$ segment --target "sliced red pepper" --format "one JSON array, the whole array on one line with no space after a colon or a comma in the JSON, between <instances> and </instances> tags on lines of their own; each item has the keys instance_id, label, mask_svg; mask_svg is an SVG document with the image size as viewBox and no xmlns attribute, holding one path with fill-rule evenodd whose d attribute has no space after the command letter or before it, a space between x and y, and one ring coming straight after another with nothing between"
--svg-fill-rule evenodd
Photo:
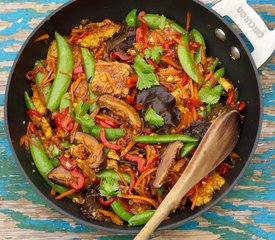
<instances>
[{"instance_id":1,"label":"sliced red pepper","mask_svg":"<svg viewBox=\"0 0 275 240\"><path fill-rule=\"evenodd\" d=\"M84 67L82 66L80 66L73 69L73 74L83 73L84 71Z\"/></svg>"},{"instance_id":2,"label":"sliced red pepper","mask_svg":"<svg viewBox=\"0 0 275 240\"><path fill-rule=\"evenodd\" d=\"M175 44L177 42L173 39L171 40L170 40L162 44L162 46L164 50L168 49L171 45Z\"/></svg>"},{"instance_id":3,"label":"sliced red pepper","mask_svg":"<svg viewBox=\"0 0 275 240\"><path fill-rule=\"evenodd\" d=\"M196 51L196 50L202 45L198 43L193 41L190 41L189 45L189 49L192 50Z\"/></svg>"},{"instance_id":4,"label":"sliced red pepper","mask_svg":"<svg viewBox=\"0 0 275 240\"><path fill-rule=\"evenodd\" d=\"M243 101L241 101L238 107L238 111L240 112L244 110L243 109L246 107L246 103Z\"/></svg>"},{"instance_id":5,"label":"sliced red pepper","mask_svg":"<svg viewBox=\"0 0 275 240\"><path fill-rule=\"evenodd\" d=\"M119 57L121 60L126 62L129 63L133 62L134 58L134 56L125 56L123 53L119 52L115 52L112 54L114 59L116 59L116 57Z\"/></svg>"},{"instance_id":6,"label":"sliced red pepper","mask_svg":"<svg viewBox=\"0 0 275 240\"><path fill-rule=\"evenodd\" d=\"M201 107L202 104L201 103L198 99L192 98L190 98L186 103L189 109L191 108L189 107L193 107L197 108Z\"/></svg>"},{"instance_id":7,"label":"sliced red pepper","mask_svg":"<svg viewBox=\"0 0 275 240\"><path fill-rule=\"evenodd\" d=\"M142 157L136 155L132 155L127 153L124 157L128 160L131 161L136 162L138 165L138 170L139 172L143 172L145 169L145 167L146 159Z\"/></svg>"},{"instance_id":8,"label":"sliced red pepper","mask_svg":"<svg viewBox=\"0 0 275 240\"><path fill-rule=\"evenodd\" d=\"M228 92L228 97L226 101L226 104L229 105L233 103L234 103L234 95L235 95L233 90Z\"/></svg>"},{"instance_id":9,"label":"sliced red pepper","mask_svg":"<svg viewBox=\"0 0 275 240\"><path fill-rule=\"evenodd\" d=\"M130 212L131 210L131 208L129 204L125 199L118 197L117 199L123 206L126 211Z\"/></svg>"},{"instance_id":10,"label":"sliced red pepper","mask_svg":"<svg viewBox=\"0 0 275 240\"><path fill-rule=\"evenodd\" d=\"M111 205L115 200L117 198L113 197L110 197L110 198L106 200L102 197L101 198L100 196L98 200L101 205L107 207Z\"/></svg>"},{"instance_id":11,"label":"sliced red pepper","mask_svg":"<svg viewBox=\"0 0 275 240\"><path fill-rule=\"evenodd\" d=\"M104 120L96 119L96 123L103 128L113 128L111 126L107 124Z\"/></svg>"},{"instance_id":12,"label":"sliced red pepper","mask_svg":"<svg viewBox=\"0 0 275 240\"><path fill-rule=\"evenodd\" d=\"M209 80L210 83L212 87L216 86L217 83L213 75L212 75Z\"/></svg>"},{"instance_id":13,"label":"sliced red pepper","mask_svg":"<svg viewBox=\"0 0 275 240\"><path fill-rule=\"evenodd\" d=\"M43 116L35 110L30 109L28 110L27 111L27 115L30 117L35 116L40 118Z\"/></svg>"},{"instance_id":14,"label":"sliced red pepper","mask_svg":"<svg viewBox=\"0 0 275 240\"><path fill-rule=\"evenodd\" d=\"M129 189L131 193L133 189L134 191L135 184L137 180L137 178L133 170L128 171L129 175L130 173L131 179Z\"/></svg>"},{"instance_id":15,"label":"sliced red pepper","mask_svg":"<svg viewBox=\"0 0 275 240\"><path fill-rule=\"evenodd\" d=\"M75 160L70 158L68 158L63 155L62 155L59 157L60 163L66 170L71 170L75 169L77 165Z\"/></svg>"},{"instance_id":16,"label":"sliced red pepper","mask_svg":"<svg viewBox=\"0 0 275 240\"><path fill-rule=\"evenodd\" d=\"M83 188L85 183L85 179L84 175L75 168L75 169L72 170L72 178L73 176L74 180L70 181L70 185L73 189L78 190L82 189Z\"/></svg>"},{"instance_id":17,"label":"sliced red pepper","mask_svg":"<svg viewBox=\"0 0 275 240\"><path fill-rule=\"evenodd\" d=\"M127 78L126 84L128 88L136 87L136 85L138 78L137 74L134 75Z\"/></svg>"},{"instance_id":18,"label":"sliced red pepper","mask_svg":"<svg viewBox=\"0 0 275 240\"><path fill-rule=\"evenodd\" d=\"M158 70L159 68L158 64L153 61L153 60L149 58L145 60L147 61L147 63L153 66L155 70Z\"/></svg>"},{"instance_id":19,"label":"sliced red pepper","mask_svg":"<svg viewBox=\"0 0 275 240\"><path fill-rule=\"evenodd\" d=\"M183 79L182 84L181 82L182 86L183 86L187 85L189 80L189 78L186 72L184 70L182 74Z\"/></svg>"},{"instance_id":20,"label":"sliced red pepper","mask_svg":"<svg viewBox=\"0 0 275 240\"><path fill-rule=\"evenodd\" d=\"M146 14L144 13L146 12L142 11L138 14L138 18L141 23L137 28L136 31L136 42L140 44L145 48L147 47L147 43L145 42L145 38L148 31L148 26L144 19L142 17Z\"/></svg>"},{"instance_id":21,"label":"sliced red pepper","mask_svg":"<svg viewBox=\"0 0 275 240\"><path fill-rule=\"evenodd\" d=\"M222 163L222 165L221 163L218 167L218 170L221 176L224 176L228 171L228 169L226 165Z\"/></svg>"},{"instance_id":22,"label":"sliced red pepper","mask_svg":"<svg viewBox=\"0 0 275 240\"><path fill-rule=\"evenodd\" d=\"M193 195L195 192L195 187L192 187L185 196L185 197L189 197Z\"/></svg>"},{"instance_id":23,"label":"sliced red pepper","mask_svg":"<svg viewBox=\"0 0 275 240\"><path fill-rule=\"evenodd\" d=\"M126 102L131 105L133 105L134 104L137 92L137 88L134 88L131 93L131 94L126 97Z\"/></svg>"},{"instance_id":24,"label":"sliced red pepper","mask_svg":"<svg viewBox=\"0 0 275 240\"><path fill-rule=\"evenodd\" d=\"M143 105L141 104L136 104L132 107L134 107L134 109L138 111L143 109Z\"/></svg>"},{"instance_id":25,"label":"sliced red pepper","mask_svg":"<svg viewBox=\"0 0 275 240\"><path fill-rule=\"evenodd\" d=\"M107 141L105 134L105 131L102 127L100 130L100 139L104 146L110 149L116 150L120 150L121 148L121 146L114 144L111 143Z\"/></svg>"},{"instance_id":26,"label":"sliced red pepper","mask_svg":"<svg viewBox=\"0 0 275 240\"><path fill-rule=\"evenodd\" d=\"M61 130L70 132L73 129L74 125L74 119L70 116L69 111L69 107L68 107L64 109L59 113L55 115L54 119L56 126L60 128Z\"/></svg>"}]
</instances>

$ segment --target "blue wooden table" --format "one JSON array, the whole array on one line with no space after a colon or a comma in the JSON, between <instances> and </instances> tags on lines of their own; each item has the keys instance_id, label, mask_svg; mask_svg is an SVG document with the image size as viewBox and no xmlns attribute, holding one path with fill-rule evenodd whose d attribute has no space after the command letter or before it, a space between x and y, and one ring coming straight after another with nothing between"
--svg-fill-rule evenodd
<instances>
[{"instance_id":1,"label":"blue wooden table","mask_svg":"<svg viewBox=\"0 0 275 240\"><path fill-rule=\"evenodd\" d=\"M20 172L10 150L4 128L4 103L5 87L12 64L22 44L37 24L51 12L68 0L0 0L0 239L132 239L128 236L119 236L89 228L65 217L48 206L33 189ZM158 232L153 235L153 239L192 239L275 239L275 134L275 56L259 73L262 83L264 99L264 121L260 140L255 154L248 168L234 189L216 206L200 217L176 229ZM249 4L258 12L270 28L275 28L275 0L248 0ZM204 0L205 3L213 3L217 1Z\"/></svg>"}]
</instances>

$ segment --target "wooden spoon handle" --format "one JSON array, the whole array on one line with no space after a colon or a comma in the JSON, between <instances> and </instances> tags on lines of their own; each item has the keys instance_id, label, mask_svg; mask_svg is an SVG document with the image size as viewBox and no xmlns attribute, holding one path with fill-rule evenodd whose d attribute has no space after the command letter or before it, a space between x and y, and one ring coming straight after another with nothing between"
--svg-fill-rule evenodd
<instances>
[{"instance_id":1,"label":"wooden spoon handle","mask_svg":"<svg viewBox=\"0 0 275 240\"><path fill-rule=\"evenodd\" d=\"M143 240L148 239L150 235L158 226L170 213L170 212L176 208L185 194L205 176L218 166L232 151L236 144L238 138L240 126L240 117L237 111L232 111L221 115L220 115L210 127L203 138L197 150L184 171L181 176L162 202L155 213L152 217L135 238L135 240Z\"/></svg>"}]
</instances>

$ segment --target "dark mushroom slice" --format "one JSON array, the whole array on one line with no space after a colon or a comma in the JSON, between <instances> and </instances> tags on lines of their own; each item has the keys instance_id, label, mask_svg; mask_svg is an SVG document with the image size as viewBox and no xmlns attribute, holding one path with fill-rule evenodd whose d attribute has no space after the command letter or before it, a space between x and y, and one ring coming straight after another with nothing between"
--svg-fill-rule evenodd
<instances>
[{"instance_id":1,"label":"dark mushroom slice","mask_svg":"<svg viewBox=\"0 0 275 240\"><path fill-rule=\"evenodd\" d=\"M120 117L122 119L127 122L128 121L131 126L138 132L140 132L141 128L141 120L138 114L135 109L124 101L120 99L107 94L103 95L99 98L99 106L102 108L106 108L110 110L116 115Z\"/></svg>"},{"instance_id":2,"label":"dark mushroom slice","mask_svg":"<svg viewBox=\"0 0 275 240\"><path fill-rule=\"evenodd\" d=\"M160 163L157 170L156 175L156 177L153 183L153 186L156 188L160 188L163 184L167 175L172 164L173 160L175 160L179 151L183 146L183 143L179 141L175 141L177 142L170 143L167 147L163 153L161 157Z\"/></svg>"},{"instance_id":3,"label":"dark mushroom slice","mask_svg":"<svg viewBox=\"0 0 275 240\"><path fill-rule=\"evenodd\" d=\"M87 147L93 152L96 152L98 148L99 144L99 143L97 140L97 139L90 135L82 132L77 132L75 135L75 140L78 142L83 144ZM97 168L101 166L105 161L106 163L106 157L102 150L97 154L95 158L93 154L90 154L87 160L90 164L89 163L89 167L93 168Z\"/></svg>"},{"instance_id":4,"label":"dark mushroom slice","mask_svg":"<svg viewBox=\"0 0 275 240\"><path fill-rule=\"evenodd\" d=\"M63 186L70 187L70 183L73 179L71 172L72 171L67 170L61 165L55 168L51 171L47 175L50 180L55 183Z\"/></svg>"},{"instance_id":5,"label":"dark mushroom slice","mask_svg":"<svg viewBox=\"0 0 275 240\"><path fill-rule=\"evenodd\" d=\"M95 190L93 189L88 190L85 197L85 201L81 208L81 211L84 217L88 219L91 219L103 222L111 222L111 220L110 218L105 216L96 209L102 209L101 205L99 204L97 195Z\"/></svg>"}]
</instances>

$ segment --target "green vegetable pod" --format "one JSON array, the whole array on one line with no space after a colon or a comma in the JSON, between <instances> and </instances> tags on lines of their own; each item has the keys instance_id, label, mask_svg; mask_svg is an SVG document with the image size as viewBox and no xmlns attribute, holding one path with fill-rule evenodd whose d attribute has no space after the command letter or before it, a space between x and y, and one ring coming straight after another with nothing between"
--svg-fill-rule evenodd
<instances>
[{"instance_id":1,"label":"green vegetable pod","mask_svg":"<svg viewBox=\"0 0 275 240\"><path fill-rule=\"evenodd\" d=\"M181 134L168 134L166 135L156 135L140 136L134 137L134 141L144 143L154 144L155 143L168 143L177 141L188 142L196 142L199 140L197 139L187 135Z\"/></svg>"},{"instance_id":2,"label":"green vegetable pod","mask_svg":"<svg viewBox=\"0 0 275 240\"><path fill-rule=\"evenodd\" d=\"M129 27L136 27L137 25L137 9L132 9L127 15L125 19L125 21Z\"/></svg>"},{"instance_id":3,"label":"green vegetable pod","mask_svg":"<svg viewBox=\"0 0 275 240\"><path fill-rule=\"evenodd\" d=\"M69 107L69 112L72 113L72 108L73 110L71 98L69 93L67 92L62 96L60 104L59 109L60 112L66 108Z\"/></svg>"},{"instance_id":4,"label":"green vegetable pod","mask_svg":"<svg viewBox=\"0 0 275 240\"><path fill-rule=\"evenodd\" d=\"M124 137L125 133L125 131L123 129L119 128L104 128L105 134L107 140L116 140L122 137ZM97 126L91 127L89 131L91 135L97 138L99 138L100 132L101 127Z\"/></svg>"},{"instance_id":5,"label":"green vegetable pod","mask_svg":"<svg viewBox=\"0 0 275 240\"><path fill-rule=\"evenodd\" d=\"M38 91L41 93L42 92L44 96L45 101L47 102L48 100L50 90L50 86L46 86L42 88L38 88ZM37 85L41 84L41 83L45 77L45 74L39 71L38 71L36 75L35 76L35 80ZM36 62L35 60L35 67L39 67L44 68L44 67L41 61L37 60Z\"/></svg>"},{"instance_id":6,"label":"green vegetable pod","mask_svg":"<svg viewBox=\"0 0 275 240\"><path fill-rule=\"evenodd\" d=\"M185 143L180 153L180 156L183 157L187 156L194 148L198 146L199 142L188 142L190 143Z\"/></svg>"},{"instance_id":7,"label":"green vegetable pod","mask_svg":"<svg viewBox=\"0 0 275 240\"><path fill-rule=\"evenodd\" d=\"M173 21L169 19L167 19L164 15L150 14L145 14L143 17L143 18L147 24L148 24L149 28L154 29L162 29L164 28L166 24L168 24L176 31L180 33L185 34L187 33L187 31L179 25Z\"/></svg>"},{"instance_id":8,"label":"green vegetable pod","mask_svg":"<svg viewBox=\"0 0 275 240\"><path fill-rule=\"evenodd\" d=\"M109 169L106 169L100 172L95 175L99 178L105 179L109 179L107 178L113 179L118 181L122 181L122 180L118 174L113 170ZM122 173L123 176L125 180L129 185L131 181L131 177L130 175L126 173Z\"/></svg>"},{"instance_id":9,"label":"green vegetable pod","mask_svg":"<svg viewBox=\"0 0 275 240\"><path fill-rule=\"evenodd\" d=\"M66 93L70 84L72 74L74 65L73 55L72 50L69 45L66 39L62 36L56 32L55 34L55 38L57 43L58 57L57 66L57 72L50 91L49 96L47 103L47 108L51 111L53 111L59 107L61 100L62 96Z\"/></svg>"},{"instance_id":10,"label":"green vegetable pod","mask_svg":"<svg viewBox=\"0 0 275 240\"><path fill-rule=\"evenodd\" d=\"M202 45L198 48L198 49L195 54L194 59L197 64L201 62L203 55L202 56L203 52L203 48L204 49L206 45L205 46L205 41L201 33L196 29L192 29L190 33L191 34L194 41Z\"/></svg>"},{"instance_id":11,"label":"green vegetable pod","mask_svg":"<svg viewBox=\"0 0 275 240\"><path fill-rule=\"evenodd\" d=\"M192 58L190 52L189 47L188 49L189 43L189 36L190 35L186 34L180 39L184 44L185 45L178 44L177 51L178 57L181 65L184 70L191 79L198 83L201 83L202 81L202 77L199 71L196 67L195 63Z\"/></svg>"},{"instance_id":12,"label":"green vegetable pod","mask_svg":"<svg viewBox=\"0 0 275 240\"><path fill-rule=\"evenodd\" d=\"M42 144L41 143L36 137L32 137L30 143L30 149L31 155L33 159L35 165L38 171L42 177L48 184L48 185L54 189L59 193L62 193L68 191L69 189L65 187L55 184L50 180L48 178L48 174L54 167L52 162L51 162L43 148Z\"/></svg>"},{"instance_id":13,"label":"green vegetable pod","mask_svg":"<svg viewBox=\"0 0 275 240\"><path fill-rule=\"evenodd\" d=\"M25 103L27 107L27 109L36 110L36 108L31 99L28 93L25 91L24 93L24 97Z\"/></svg>"},{"instance_id":14,"label":"green vegetable pod","mask_svg":"<svg viewBox=\"0 0 275 240\"><path fill-rule=\"evenodd\" d=\"M129 226L138 226L146 224L154 214L156 210L147 210L145 211L135 215L128 220L129 224Z\"/></svg>"},{"instance_id":15,"label":"green vegetable pod","mask_svg":"<svg viewBox=\"0 0 275 240\"><path fill-rule=\"evenodd\" d=\"M122 220L127 221L133 217L133 214L129 213L131 212L126 211L122 204L117 200L115 200L111 205L112 210L119 216Z\"/></svg>"},{"instance_id":16,"label":"green vegetable pod","mask_svg":"<svg viewBox=\"0 0 275 240\"><path fill-rule=\"evenodd\" d=\"M223 66L222 68L218 69L214 74L214 78L216 82L220 79L219 78L223 77L225 73L225 70Z\"/></svg>"}]
</instances>

